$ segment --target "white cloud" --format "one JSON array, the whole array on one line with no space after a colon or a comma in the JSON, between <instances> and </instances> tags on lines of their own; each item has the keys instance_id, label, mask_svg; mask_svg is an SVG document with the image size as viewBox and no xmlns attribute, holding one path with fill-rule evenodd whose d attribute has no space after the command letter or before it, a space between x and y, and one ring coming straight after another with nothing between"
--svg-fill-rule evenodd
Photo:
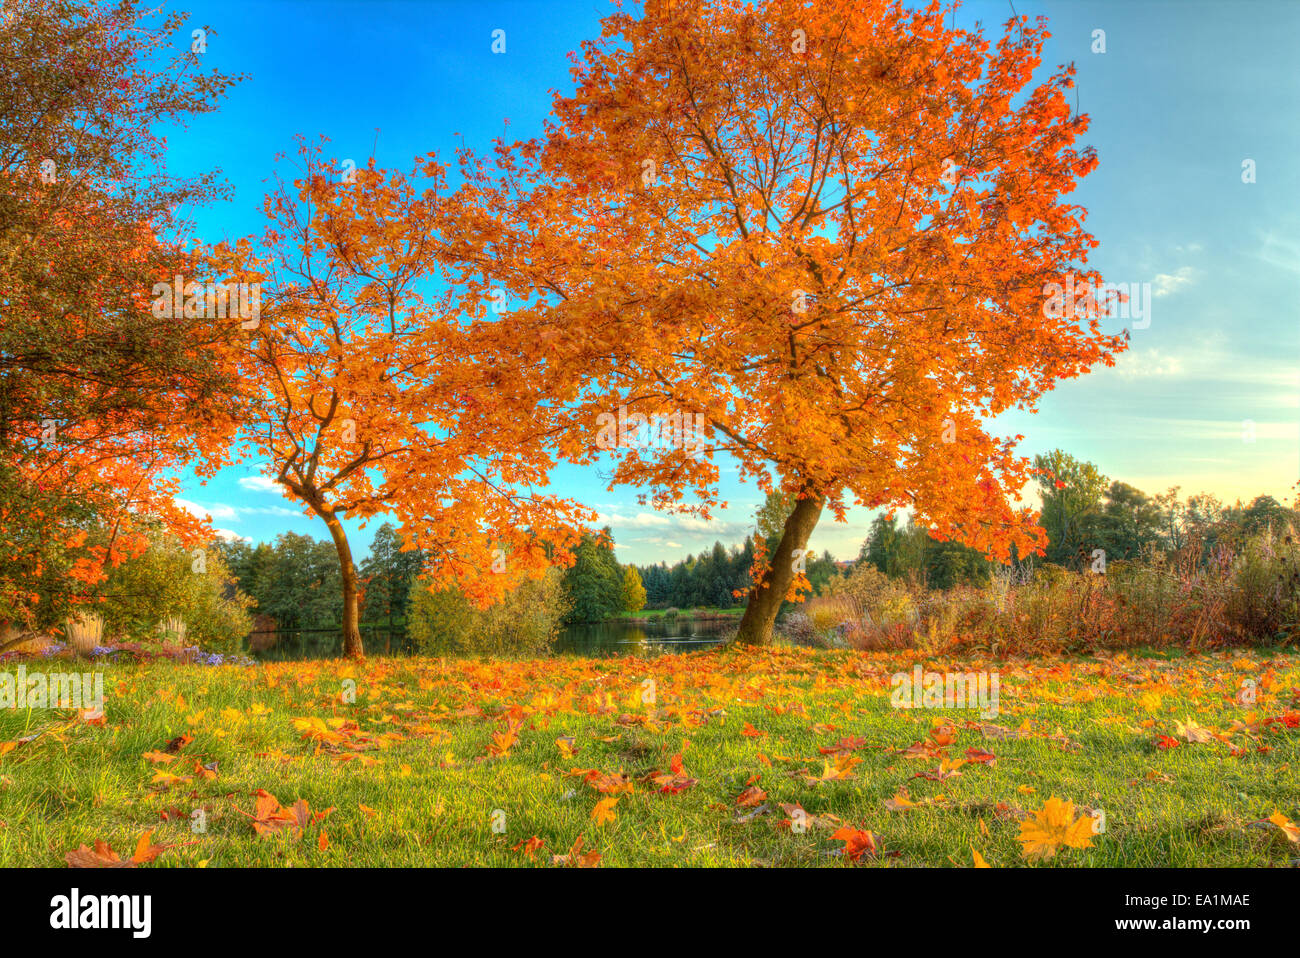
<instances>
[{"instance_id":1,"label":"white cloud","mask_svg":"<svg viewBox=\"0 0 1300 958\"><path fill-rule=\"evenodd\" d=\"M284 493L283 487L270 478L258 475L260 476L241 477L238 481L241 488L252 491Z\"/></svg>"},{"instance_id":2,"label":"white cloud","mask_svg":"<svg viewBox=\"0 0 1300 958\"><path fill-rule=\"evenodd\" d=\"M745 535L753 524L739 522L718 518L708 520L692 515L675 515L651 512L642 512L629 516L611 512L600 514L599 524L626 529L659 529L670 530L679 534L693 532L714 535Z\"/></svg>"},{"instance_id":3,"label":"white cloud","mask_svg":"<svg viewBox=\"0 0 1300 958\"><path fill-rule=\"evenodd\" d=\"M304 514L300 511L289 508L278 506L273 506L269 507L255 507L241 508L237 511L245 515L255 514L260 515L267 515L291 518L305 518Z\"/></svg>"},{"instance_id":4,"label":"white cloud","mask_svg":"<svg viewBox=\"0 0 1300 958\"><path fill-rule=\"evenodd\" d=\"M1151 378L1178 379L1201 383L1252 387L1253 405L1292 407L1297 404L1297 392L1300 388L1300 372L1294 361L1279 357L1253 357L1230 352L1226 336L1206 336L1200 343L1179 349L1129 349L1119 356L1112 370L1098 370L1098 375L1114 375L1127 380L1139 380Z\"/></svg>"},{"instance_id":5,"label":"white cloud","mask_svg":"<svg viewBox=\"0 0 1300 958\"><path fill-rule=\"evenodd\" d=\"M238 521L239 517L237 511L231 506L219 503L211 506L203 506L185 499L177 498L174 501L177 506L200 518L206 518L210 520Z\"/></svg>"},{"instance_id":6,"label":"white cloud","mask_svg":"<svg viewBox=\"0 0 1300 958\"><path fill-rule=\"evenodd\" d=\"M1128 350L1117 359L1114 369L1116 374L1126 379L1143 378L1155 376L1172 377L1182 374L1186 368L1182 358L1155 349Z\"/></svg>"},{"instance_id":7,"label":"white cloud","mask_svg":"<svg viewBox=\"0 0 1300 958\"><path fill-rule=\"evenodd\" d=\"M1153 281L1153 295L1158 299L1172 294L1187 286L1193 284L1198 276L1198 271L1192 267L1187 266L1179 268L1174 274L1161 273L1154 276Z\"/></svg>"}]
</instances>

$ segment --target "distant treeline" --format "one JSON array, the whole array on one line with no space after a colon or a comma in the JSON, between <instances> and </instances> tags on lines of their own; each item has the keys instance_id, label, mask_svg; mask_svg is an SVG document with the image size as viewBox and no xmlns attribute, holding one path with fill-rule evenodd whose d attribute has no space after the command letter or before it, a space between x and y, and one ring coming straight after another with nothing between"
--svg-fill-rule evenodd
<instances>
[{"instance_id":1,"label":"distant treeline","mask_svg":"<svg viewBox=\"0 0 1300 958\"><path fill-rule=\"evenodd\" d=\"M1225 505L1213 495L1201 494L1180 499L1177 486L1160 495L1149 495L1129 484L1103 476L1095 465L1057 450L1035 458L1035 467L1046 471L1037 478L1043 506L1040 521L1048 539L1045 556L1033 559L1072 569L1104 567L1104 563L1152 558L1173 553L1194 541L1209 556L1218 545L1234 545L1268 528L1279 531L1300 523L1300 516L1270 496L1258 496L1248 504ZM987 583L997 565L986 560L982 554L953 541L937 542L916 522L881 516L874 520L858 557L890 576L938 589Z\"/></svg>"},{"instance_id":2,"label":"distant treeline","mask_svg":"<svg viewBox=\"0 0 1300 958\"><path fill-rule=\"evenodd\" d=\"M1298 521L1297 513L1268 496L1229 506L1206 494L1180 499L1176 488L1155 496L1101 474L1095 466L1058 450L1035 459L1043 505L1041 522L1049 538L1045 556L1033 559L1076 569L1095 562L1098 549L1108 561L1138 559L1175 551L1194 538L1205 549L1271 527L1278 530ZM672 564L626 565L617 562L610 528L586 536L575 550L576 564L563 572L554 606L563 622L595 622L642 609L742 606L750 585L755 539L728 547L717 541L712 548ZM281 628L331 628L341 622L340 573L336 551L330 542L285 532L272 543L225 542L216 546L241 589L256 602L256 611L272 616ZM873 521L856 561L869 563L887 575L936 589L985 584L997 566L977 551L953 541L937 541L915 521L880 516ZM372 624L402 624L410 617L414 592L426 588L418 579L424 558L418 551L403 552L397 531L387 522L377 530L369 552L357 567L365 588L361 621ZM788 505L773 493L758 514L758 533L770 553L774 550ZM810 556L804 571L817 594L835 574L849 571L855 563L838 563L827 553Z\"/></svg>"},{"instance_id":3,"label":"distant treeline","mask_svg":"<svg viewBox=\"0 0 1300 958\"><path fill-rule=\"evenodd\" d=\"M712 549L684 559L670 566L664 562L637 568L645 589L648 608L734 607L745 603L744 595L752 585L751 573L754 557L754 541L748 538L742 546L727 547L716 541ZM819 554L807 560L805 573L816 590L838 570L835 561L829 554ZM769 550L774 549L777 540L773 538L768 541Z\"/></svg>"}]
</instances>

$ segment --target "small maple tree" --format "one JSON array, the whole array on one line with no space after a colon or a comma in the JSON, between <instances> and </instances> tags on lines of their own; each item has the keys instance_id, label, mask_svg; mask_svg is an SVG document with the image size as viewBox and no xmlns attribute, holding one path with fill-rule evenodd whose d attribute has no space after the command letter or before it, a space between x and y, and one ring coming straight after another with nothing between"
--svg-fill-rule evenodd
<instances>
[{"instance_id":1,"label":"small maple tree","mask_svg":"<svg viewBox=\"0 0 1300 958\"><path fill-rule=\"evenodd\" d=\"M739 631L740 642L767 642L781 602L807 582L797 570L810 534L825 509L842 521L849 506L911 510L936 539L957 539L996 558L1042 550L1045 541L1032 510L1013 505L1033 472L1010 438L991 436L984 421L1013 406L1028 409L1059 380L1111 361L1124 339L1103 333L1096 315L1044 308L1044 287L1074 273L1079 288L1101 282L1084 264L1095 239L1083 229L1085 211L1063 199L1096 164L1094 152L1074 145L1089 123L1066 102L1074 67L1063 67L1031 86L1047 30L1021 16L1010 20L995 47L978 29L953 28L938 3L917 11L883 0L833 2L648 0L640 17L619 13L604 20L603 37L573 56L574 93L557 94L544 140L497 146L495 170L465 163L481 212L459 249L523 304L507 320L555 394L572 397L565 453L584 463L605 452L594 439L606 415L703 417L701 441L644 441L644 429L624 431L610 482L647 488L654 507L703 515L719 505L717 456L738 460L740 477L791 502L769 564L760 568Z\"/></svg>"},{"instance_id":2,"label":"small maple tree","mask_svg":"<svg viewBox=\"0 0 1300 958\"><path fill-rule=\"evenodd\" d=\"M241 449L258 454L282 488L325 522L336 547L342 570L344 651L350 658L364 655L358 623L359 581L343 519L393 515L405 548L422 551L430 587L454 582L481 605L552 564L570 561L575 527L596 517L569 500L534 490L545 485L552 461L542 444L554 427L552 407L523 368L502 354L482 284L448 266L445 235L456 230L461 205L447 189L444 168L431 156L421 159L410 174L367 167L345 182L314 145L300 148L303 171L291 188L282 182L265 202L269 223L259 253L247 241L215 252L228 277L261 283L261 314L241 360L246 388L242 409Z\"/></svg>"}]
</instances>

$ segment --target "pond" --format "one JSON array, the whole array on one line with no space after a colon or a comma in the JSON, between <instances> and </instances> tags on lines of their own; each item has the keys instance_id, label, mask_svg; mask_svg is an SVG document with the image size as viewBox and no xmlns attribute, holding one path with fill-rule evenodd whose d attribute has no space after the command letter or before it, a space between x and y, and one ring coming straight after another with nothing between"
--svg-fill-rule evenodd
<instances>
[{"instance_id":1,"label":"pond","mask_svg":"<svg viewBox=\"0 0 1300 958\"><path fill-rule=\"evenodd\" d=\"M643 622L616 620L599 623L576 624L563 628L553 647L553 654L592 657L638 655L654 655L708 648L719 644L738 627L739 617L688 618L666 619L659 617ZM286 630L275 633L254 633L259 636L272 635L275 640L270 647L250 651L251 657L263 661L293 661L338 658L342 653L342 632L337 629ZM415 652L402 628L386 629L366 626L361 629L366 655L378 656L411 654Z\"/></svg>"},{"instance_id":2,"label":"pond","mask_svg":"<svg viewBox=\"0 0 1300 958\"><path fill-rule=\"evenodd\" d=\"M738 626L739 618L692 619L680 617L669 621L661 618L636 623L618 620L570 625L563 629L554 646L555 653L591 656L654 655L703 649L720 644Z\"/></svg>"}]
</instances>

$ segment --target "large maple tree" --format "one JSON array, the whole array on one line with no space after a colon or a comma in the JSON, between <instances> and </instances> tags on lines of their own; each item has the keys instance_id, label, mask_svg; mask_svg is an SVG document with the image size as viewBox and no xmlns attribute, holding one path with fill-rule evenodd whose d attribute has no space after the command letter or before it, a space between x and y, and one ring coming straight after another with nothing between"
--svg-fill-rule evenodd
<instances>
[{"instance_id":1,"label":"large maple tree","mask_svg":"<svg viewBox=\"0 0 1300 958\"><path fill-rule=\"evenodd\" d=\"M243 355L242 449L256 456L283 490L326 523L342 567L344 651L351 658L365 654L358 621L360 586L344 519L393 518L406 549L422 551L429 586L454 584L482 605L553 564L569 562L577 528L595 517L575 503L544 491L553 459L545 450L560 411L498 331L485 285L447 254L447 239L465 217L460 196L447 189L445 170L431 154L407 172L369 167L343 177L315 144L300 148L300 171L292 183L280 182L264 204L269 223L260 246L220 247L213 257L230 279L261 283L261 316Z\"/></svg>"},{"instance_id":2,"label":"large maple tree","mask_svg":"<svg viewBox=\"0 0 1300 958\"><path fill-rule=\"evenodd\" d=\"M648 0L640 17L615 14L573 60L574 93L556 96L544 139L497 147L495 163L465 162L480 211L458 249L522 304L503 319L554 395L571 397L564 451L577 461L595 461L606 413L704 415L706 442L629 430L619 439L612 482L646 488L654 506L707 514L718 505L719 461L725 454L739 463L740 477L793 501L774 554L757 575L738 634L741 642L766 642L783 598L798 593L806 541L825 510L842 520L848 506L912 510L936 538L954 538L1000 558L1042 549L1044 538L1033 511L1015 504L1032 471L1011 438L992 435L986 420L1011 407L1030 409L1058 381L1111 361L1125 340L1103 331L1096 312L1044 309L1045 286L1073 273L1078 289L1101 281L1085 264L1095 240L1083 227L1085 211L1065 198L1098 161L1092 149L1075 146L1089 120L1071 110L1072 65L1035 78L1047 33L1044 23L1011 18L994 44L981 30L955 29L940 4L917 10L878 0L807 3L796 0Z\"/></svg>"}]
</instances>

